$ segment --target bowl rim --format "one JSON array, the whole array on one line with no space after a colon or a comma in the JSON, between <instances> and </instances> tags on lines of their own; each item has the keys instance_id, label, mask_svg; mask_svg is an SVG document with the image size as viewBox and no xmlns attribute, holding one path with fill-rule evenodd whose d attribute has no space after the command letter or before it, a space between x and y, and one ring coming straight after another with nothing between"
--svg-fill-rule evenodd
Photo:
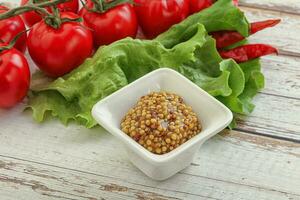
<instances>
[{"instance_id":1,"label":"bowl rim","mask_svg":"<svg viewBox=\"0 0 300 200\"><path fill-rule=\"evenodd\" d=\"M173 159L177 157L181 153L187 150L192 146L196 145L197 143L204 142L218 133L228 126L231 122L233 118L233 114L227 107L212 96L201 88L178 72L172 69L168 68L160 68L141 77L108 96L104 98L95 104L92 109L92 115L97 122L111 134L118 138L124 143L133 151L134 151L144 158L153 163L163 163ZM125 90L130 89L133 85L137 84L145 79L160 73L169 73L167 74L179 77L183 81L189 82L190 87L193 87L201 93L201 95L206 95L210 101L212 101L223 109L226 112L223 112L227 120L215 128L211 127L208 127L200 132L200 134L198 134L168 153L160 155L150 152L129 136L125 133L118 127L111 125L101 118L98 114L98 108L104 103L108 101L108 100L117 96Z\"/></svg>"}]
</instances>

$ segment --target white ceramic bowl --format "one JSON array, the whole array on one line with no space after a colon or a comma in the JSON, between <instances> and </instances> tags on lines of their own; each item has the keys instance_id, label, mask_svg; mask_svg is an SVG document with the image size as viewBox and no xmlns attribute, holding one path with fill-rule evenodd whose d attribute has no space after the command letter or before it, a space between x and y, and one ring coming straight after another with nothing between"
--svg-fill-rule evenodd
<instances>
[{"instance_id":1,"label":"white ceramic bowl","mask_svg":"<svg viewBox=\"0 0 300 200\"><path fill-rule=\"evenodd\" d=\"M150 73L135 81L109 96L97 103L92 110L92 114L96 121L109 132L118 138L124 143L127 150L129 159L135 165L148 176L156 180L163 180L168 178L190 165L196 152L204 142L216 134L229 125L233 117L231 111L221 103L189 80L177 72L173 70L165 68L161 68ZM174 93L183 97L185 103L191 106L200 119L202 126L202 131L197 135L169 153L162 155L158 155L151 153L131 138L120 129L120 122L130 108L136 104L139 98L150 93L152 91L165 91Z\"/></svg>"}]
</instances>

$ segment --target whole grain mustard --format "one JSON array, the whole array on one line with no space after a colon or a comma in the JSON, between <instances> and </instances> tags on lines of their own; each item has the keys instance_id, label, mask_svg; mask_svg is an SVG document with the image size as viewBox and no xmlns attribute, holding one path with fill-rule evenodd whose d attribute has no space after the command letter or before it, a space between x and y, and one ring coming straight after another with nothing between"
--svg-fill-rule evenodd
<instances>
[{"instance_id":1,"label":"whole grain mustard","mask_svg":"<svg viewBox=\"0 0 300 200\"><path fill-rule=\"evenodd\" d=\"M148 95L141 97L135 106L131 109L130 109L121 122L121 130L149 151L156 154L163 154L168 153L196 135L201 131L201 124L195 113L193 112L192 107L186 105L181 97L175 94L166 92L153 92Z\"/></svg>"}]
</instances>

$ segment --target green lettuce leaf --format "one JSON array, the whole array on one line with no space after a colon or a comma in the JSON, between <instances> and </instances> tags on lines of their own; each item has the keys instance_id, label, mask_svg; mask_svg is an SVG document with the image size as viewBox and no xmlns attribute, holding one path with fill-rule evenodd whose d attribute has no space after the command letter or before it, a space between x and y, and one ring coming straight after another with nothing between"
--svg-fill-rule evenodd
<instances>
[{"instance_id":1,"label":"green lettuce leaf","mask_svg":"<svg viewBox=\"0 0 300 200\"><path fill-rule=\"evenodd\" d=\"M90 112L93 106L98 100L103 98L114 92L127 84L127 80L122 70L118 66L110 65L108 60L106 67L103 66L100 60L91 60L86 61L81 67L75 70L63 78L59 78L55 81L47 85L45 83L41 86L37 85L32 89L33 91L29 99L29 106L33 111L33 116L36 121L40 122L44 120L47 112L60 119L62 123L67 124L70 119L74 120L81 124L82 124L89 128L95 126L96 123L91 116Z\"/></svg>"},{"instance_id":2,"label":"green lettuce leaf","mask_svg":"<svg viewBox=\"0 0 300 200\"><path fill-rule=\"evenodd\" d=\"M240 66L243 71L245 79L245 86L242 92L243 93L237 94L239 95L234 95L234 93L227 97L220 96L216 98L218 99L230 109L234 112L240 114L245 114L243 115L249 114L252 112L255 106L251 103L254 97L258 92L260 90L265 87L264 86L264 77L262 73L261 72L261 66L258 58L244 63L241 63Z\"/></svg>"},{"instance_id":3,"label":"green lettuce leaf","mask_svg":"<svg viewBox=\"0 0 300 200\"><path fill-rule=\"evenodd\" d=\"M41 123L49 115L58 118L66 125L71 119L89 128L94 127L96 123L90 112L93 105L98 101L140 77L158 68L167 67L178 71L229 107L233 112L246 114L253 110L252 98L263 85L263 77L260 71L259 61L255 60L239 65L233 60L223 60L217 51L215 41L207 32L221 30L236 30L247 37L249 25L242 12L232 5L231 0L219 0L214 6L190 17L153 40L142 40L127 38L116 42L110 45L99 48L93 57L88 59L79 67L70 73L47 84L34 80L39 84L34 84L29 100L28 108L32 109L34 119Z\"/></svg>"}]
</instances>

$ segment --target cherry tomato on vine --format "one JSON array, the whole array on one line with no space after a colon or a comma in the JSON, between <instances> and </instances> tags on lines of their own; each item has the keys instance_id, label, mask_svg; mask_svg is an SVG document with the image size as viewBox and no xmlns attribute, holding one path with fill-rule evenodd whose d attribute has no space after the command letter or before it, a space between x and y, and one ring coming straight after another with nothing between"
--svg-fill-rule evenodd
<instances>
[{"instance_id":1,"label":"cherry tomato on vine","mask_svg":"<svg viewBox=\"0 0 300 200\"><path fill-rule=\"evenodd\" d=\"M80 14L83 18L87 26L93 30L94 42L96 47L109 44L115 41L122 39L126 37L130 37L135 38L138 28L137 18L134 10L133 6L128 3L123 3L105 11L103 13L97 12L89 11L85 8L81 8ZM92 9L95 5L91 1L87 1L86 8Z\"/></svg>"},{"instance_id":2,"label":"cherry tomato on vine","mask_svg":"<svg viewBox=\"0 0 300 200\"><path fill-rule=\"evenodd\" d=\"M0 44L0 108L9 108L13 106L22 100L26 95L29 88L30 82L30 73L28 64L26 59L22 53L16 49L12 48L7 50L1 50L5 46L7 46L5 42Z\"/></svg>"},{"instance_id":3,"label":"cherry tomato on vine","mask_svg":"<svg viewBox=\"0 0 300 200\"><path fill-rule=\"evenodd\" d=\"M135 8L138 18L139 23L145 35L149 38L153 38L163 32L167 30L173 25L180 22L188 16L189 12L189 0L157 0L153 1L147 0L134 0L135 4Z\"/></svg>"},{"instance_id":4,"label":"cherry tomato on vine","mask_svg":"<svg viewBox=\"0 0 300 200\"><path fill-rule=\"evenodd\" d=\"M7 18L9 19L0 20L0 39L2 42L9 43L17 34L26 30L25 25L22 19L18 16L13 16L15 17ZM15 49L16 47L19 51L24 52L26 48L26 39L27 37L25 32L17 41L15 45ZM8 9L9 8L0 5L0 13L3 13L7 11Z\"/></svg>"},{"instance_id":5,"label":"cherry tomato on vine","mask_svg":"<svg viewBox=\"0 0 300 200\"><path fill-rule=\"evenodd\" d=\"M31 27L38 22L42 20L41 16L36 12L35 11L31 11L23 14L22 16L27 26ZM76 13L78 12L79 4L78 0L71 0L71 1L59 4L56 6L58 7L60 11L64 12L69 11L67 12L72 12ZM28 3L29 0L21 0L21 4L22 6ZM34 0L34 4L35 3L43 2L43 0ZM51 9L49 8L46 9L50 12L51 12Z\"/></svg>"},{"instance_id":6,"label":"cherry tomato on vine","mask_svg":"<svg viewBox=\"0 0 300 200\"><path fill-rule=\"evenodd\" d=\"M48 76L53 77L58 77L63 75L69 72L83 63L84 60L92 54L93 48L93 39L91 31L79 22L72 21L62 23L58 28L54 28L47 24L43 20L34 25L29 33L27 42L28 48L29 53L32 59L41 70L45 72ZM69 12L62 12L60 15L61 18L75 19L80 17L77 14Z\"/></svg>"}]
</instances>

